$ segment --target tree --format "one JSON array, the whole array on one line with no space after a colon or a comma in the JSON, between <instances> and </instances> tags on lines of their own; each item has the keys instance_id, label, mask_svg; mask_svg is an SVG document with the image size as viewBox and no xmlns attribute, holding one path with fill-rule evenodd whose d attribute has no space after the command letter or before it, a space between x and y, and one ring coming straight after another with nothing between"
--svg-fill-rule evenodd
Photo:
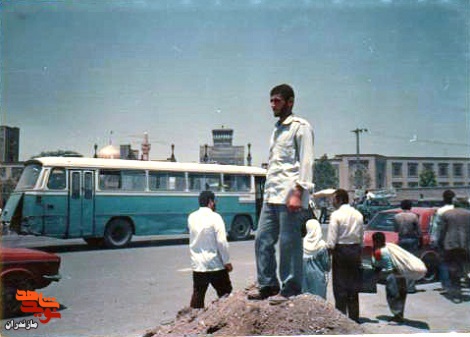
<instances>
[{"instance_id":1,"label":"tree","mask_svg":"<svg viewBox=\"0 0 470 337\"><path fill-rule=\"evenodd\" d=\"M77 152L69 150L59 150L61 149L54 151L44 151L39 154L32 157L32 159L42 157L83 157L83 155Z\"/></svg>"},{"instance_id":2,"label":"tree","mask_svg":"<svg viewBox=\"0 0 470 337\"><path fill-rule=\"evenodd\" d=\"M336 174L336 171L333 165L329 162L326 153L320 159L316 160L314 168L314 173L315 187L316 191L328 188L336 188L338 185L338 178Z\"/></svg>"},{"instance_id":3,"label":"tree","mask_svg":"<svg viewBox=\"0 0 470 337\"><path fill-rule=\"evenodd\" d=\"M419 176L419 186L422 187L433 187L437 186L436 174L433 170L426 168L422 170Z\"/></svg>"}]
</instances>

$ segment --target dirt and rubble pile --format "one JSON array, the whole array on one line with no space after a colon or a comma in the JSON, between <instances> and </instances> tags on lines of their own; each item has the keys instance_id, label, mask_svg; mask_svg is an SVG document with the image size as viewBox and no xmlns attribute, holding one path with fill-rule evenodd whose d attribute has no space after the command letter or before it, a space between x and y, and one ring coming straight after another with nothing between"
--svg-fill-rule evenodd
<instances>
[{"instance_id":1,"label":"dirt and rubble pile","mask_svg":"<svg viewBox=\"0 0 470 337\"><path fill-rule=\"evenodd\" d=\"M335 309L333 305L314 295L304 294L294 297L288 301L277 305L270 305L267 300L259 301L251 301L247 299L247 290L234 292L228 297L214 301L206 309L198 309L184 308L178 314L174 322L168 325L161 325L146 333L144 337L171 336L203 336L209 334L215 336L243 336L266 335L305 335L362 334L367 333L360 325L351 320Z\"/></svg>"}]
</instances>

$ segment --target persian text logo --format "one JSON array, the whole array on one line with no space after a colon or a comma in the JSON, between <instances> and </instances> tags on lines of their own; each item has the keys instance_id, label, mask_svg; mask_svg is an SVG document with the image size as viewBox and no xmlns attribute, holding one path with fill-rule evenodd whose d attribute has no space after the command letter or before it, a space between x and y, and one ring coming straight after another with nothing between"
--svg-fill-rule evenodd
<instances>
[{"instance_id":1,"label":"persian text logo","mask_svg":"<svg viewBox=\"0 0 470 337\"><path fill-rule=\"evenodd\" d=\"M39 322L46 324L53 318L61 318L61 314L57 310L60 306L56 299L51 297L43 297L43 294L39 292L26 290L17 290L16 299L17 300L22 302L20 309L22 313L34 313L34 316L39 318ZM5 330L24 328L28 330L31 328L37 329L38 323L32 320L28 321L24 320L20 322L14 322L14 320L10 320L5 325Z\"/></svg>"}]
</instances>

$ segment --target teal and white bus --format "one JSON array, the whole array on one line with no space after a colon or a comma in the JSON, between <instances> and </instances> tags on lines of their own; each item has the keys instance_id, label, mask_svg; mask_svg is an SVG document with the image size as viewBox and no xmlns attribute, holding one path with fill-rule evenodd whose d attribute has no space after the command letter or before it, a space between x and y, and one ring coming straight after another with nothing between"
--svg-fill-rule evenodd
<instances>
[{"instance_id":1,"label":"teal and white bus","mask_svg":"<svg viewBox=\"0 0 470 337\"><path fill-rule=\"evenodd\" d=\"M188 233L187 226L187 215L198 208L198 196L200 191L210 189L216 194L218 211L227 225L227 233L232 240L239 240L248 238L252 229L256 229L261 205L266 172L263 168L245 166L108 159L57 157L44 157L27 161L21 177L14 191L9 198L0 219L3 225L10 230L22 234L28 234L66 239L75 238L82 238L91 245L104 245L108 247L125 247L134 235L167 235Z\"/></svg>"}]
</instances>

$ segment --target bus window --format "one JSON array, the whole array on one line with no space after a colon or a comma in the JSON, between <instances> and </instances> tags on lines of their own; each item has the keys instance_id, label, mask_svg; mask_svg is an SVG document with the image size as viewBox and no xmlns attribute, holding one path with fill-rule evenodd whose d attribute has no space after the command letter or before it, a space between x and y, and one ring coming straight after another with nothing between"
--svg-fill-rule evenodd
<instances>
[{"instance_id":1,"label":"bus window","mask_svg":"<svg viewBox=\"0 0 470 337\"><path fill-rule=\"evenodd\" d=\"M63 168L53 168L50 173L49 178L47 184L47 188L51 190L62 190L66 188L66 170Z\"/></svg>"},{"instance_id":2,"label":"bus window","mask_svg":"<svg viewBox=\"0 0 470 337\"><path fill-rule=\"evenodd\" d=\"M18 191L26 189L33 189L39 177L39 175L41 171L41 165L35 164L31 164L33 165L28 165L24 170L18 183L15 190Z\"/></svg>"},{"instance_id":3,"label":"bus window","mask_svg":"<svg viewBox=\"0 0 470 337\"><path fill-rule=\"evenodd\" d=\"M223 180L224 184L224 190L227 191L249 192L250 190L250 176L248 175L238 175L224 174Z\"/></svg>"},{"instance_id":4,"label":"bus window","mask_svg":"<svg viewBox=\"0 0 470 337\"><path fill-rule=\"evenodd\" d=\"M136 171L126 170L121 172L122 174L121 181L122 179L122 185L121 189L123 190L132 191L144 191L146 188L146 178L145 171Z\"/></svg>"},{"instance_id":5,"label":"bus window","mask_svg":"<svg viewBox=\"0 0 470 337\"><path fill-rule=\"evenodd\" d=\"M99 184L100 190L113 190L120 189L121 187L121 172L116 170L100 170L99 179Z\"/></svg>"},{"instance_id":6,"label":"bus window","mask_svg":"<svg viewBox=\"0 0 470 337\"><path fill-rule=\"evenodd\" d=\"M185 177L184 173L174 172L149 172L149 186L150 190L155 191L185 191Z\"/></svg>"},{"instance_id":7,"label":"bus window","mask_svg":"<svg viewBox=\"0 0 470 337\"><path fill-rule=\"evenodd\" d=\"M221 190L221 178L219 174L199 174L189 173L189 191L200 191L204 190L219 191Z\"/></svg>"}]
</instances>

